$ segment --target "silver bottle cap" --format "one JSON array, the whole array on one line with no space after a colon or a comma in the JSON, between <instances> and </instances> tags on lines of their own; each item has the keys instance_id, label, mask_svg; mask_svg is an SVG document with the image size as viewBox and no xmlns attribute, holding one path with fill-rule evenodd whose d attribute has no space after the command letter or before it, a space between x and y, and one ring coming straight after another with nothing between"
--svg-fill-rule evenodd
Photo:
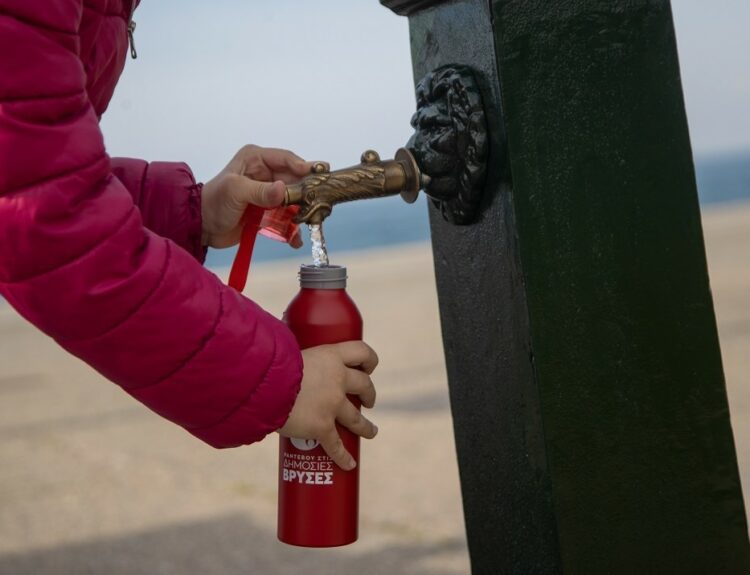
<instances>
[{"instance_id":1,"label":"silver bottle cap","mask_svg":"<svg viewBox=\"0 0 750 575\"><path fill-rule=\"evenodd\" d=\"M303 264L300 268L299 275L300 287L304 288L319 289L343 289L346 287L347 273L346 267L333 265L325 266L315 266L308 264Z\"/></svg>"}]
</instances>

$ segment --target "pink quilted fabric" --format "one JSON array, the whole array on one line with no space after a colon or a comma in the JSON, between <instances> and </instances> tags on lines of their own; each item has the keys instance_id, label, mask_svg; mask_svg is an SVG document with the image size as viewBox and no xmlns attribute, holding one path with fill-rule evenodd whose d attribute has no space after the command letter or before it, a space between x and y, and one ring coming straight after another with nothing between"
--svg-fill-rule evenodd
<instances>
[{"instance_id":1,"label":"pink quilted fabric","mask_svg":"<svg viewBox=\"0 0 750 575\"><path fill-rule=\"evenodd\" d=\"M0 292L20 314L147 406L217 448L256 442L285 423L298 391L302 367L298 345L284 324L221 282L202 266L200 190L186 164L108 158L97 121L107 106L128 53L127 29L136 0L0 0Z\"/></svg>"}]
</instances>

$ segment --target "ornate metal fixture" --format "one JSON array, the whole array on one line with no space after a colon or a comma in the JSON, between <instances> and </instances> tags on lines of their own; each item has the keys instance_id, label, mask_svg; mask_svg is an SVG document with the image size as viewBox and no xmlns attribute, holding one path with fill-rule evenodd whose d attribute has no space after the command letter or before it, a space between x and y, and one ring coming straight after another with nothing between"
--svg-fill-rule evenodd
<instances>
[{"instance_id":1,"label":"ornate metal fixture","mask_svg":"<svg viewBox=\"0 0 750 575\"><path fill-rule=\"evenodd\" d=\"M458 224L470 224L478 213L486 171L487 145L487 130L480 92L471 70L462 66L443 66L426 75L417 86L417 111L410 122L416 131L405 147L398 150L394 159L382 161L376 152L369 150L362 154L361 164L330 173L324 164L316 164L311 175L287 188L285 204L299 204L298 223L320 224L330 213L336 203L400 194L408 202L414 202L421 188L440 208L446 220Z\"/></svg>"},{"instance_id":2,"label":"ornate metal fixture","mask_svg":"<svg viewBox=\"0 0 750 575\"><path fill-rule=\"evenodd\" d=\"M285 205L294 204L301 206L296 219L297 223L320 224L330 214L334 205L343 202L401 194L405 201L411 203L415 201L419 192L430 179L421 173L413 156L408 150L401 148L396 153L394 159L382 161L376 151L366 150L361 157L361 164L340 170L328 172L325 164L319 163L314 165L312 174L298 183L287 186Z\"/></svg>"}]
</instances>

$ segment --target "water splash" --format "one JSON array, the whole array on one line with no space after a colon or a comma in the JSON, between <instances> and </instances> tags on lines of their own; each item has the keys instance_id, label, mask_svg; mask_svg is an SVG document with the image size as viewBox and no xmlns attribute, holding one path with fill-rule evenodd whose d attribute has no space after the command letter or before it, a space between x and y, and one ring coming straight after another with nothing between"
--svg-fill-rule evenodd
<instances>
[{"instance_id":1,"label":"water splash","mask_svg":"<svg viewBox=\"0 0 750 575\"><path fill-rule=\"evenodd\" d=\"M313 265L317 267L324 267L329 265L329 260L324 236L321 224L310 224L308 226L310 233L312 252Z\"/></svg>"}]
</instances>

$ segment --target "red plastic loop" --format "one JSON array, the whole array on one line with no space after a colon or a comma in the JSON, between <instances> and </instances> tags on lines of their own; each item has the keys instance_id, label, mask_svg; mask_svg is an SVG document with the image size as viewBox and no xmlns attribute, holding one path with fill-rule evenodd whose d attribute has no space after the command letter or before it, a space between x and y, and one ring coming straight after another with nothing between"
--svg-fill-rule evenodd
<instances>
[{"instance_id":1,"label":"red plastic loop","mask_svg":"<svg viewBox=\"0 0 750 575\"><path fill-rule=\"evenodd\" d=\"M238 250L231 269L229 277L228 285L241 293L244 289L246 284L255 243L259 227L265 211L263 208L253 205L249 205L243 216L244 224Z\"/></svg>"},{"instance_id":2,"label":"red plastic loop","mask_svg":"<svg viewBox=\"0 0 750 575\"><path fill-rule=\"evenodd\" d=\"M302 246L302 241L298 225L292 221L299 210L298 206L279 207L267 210L250 204L243 215L243 229L237 253L233 262L229 277L228 285L241 293L246 285L256 239L258 232L277 241L285 242L295 248Z\"/></svg>"}]
</instances>

